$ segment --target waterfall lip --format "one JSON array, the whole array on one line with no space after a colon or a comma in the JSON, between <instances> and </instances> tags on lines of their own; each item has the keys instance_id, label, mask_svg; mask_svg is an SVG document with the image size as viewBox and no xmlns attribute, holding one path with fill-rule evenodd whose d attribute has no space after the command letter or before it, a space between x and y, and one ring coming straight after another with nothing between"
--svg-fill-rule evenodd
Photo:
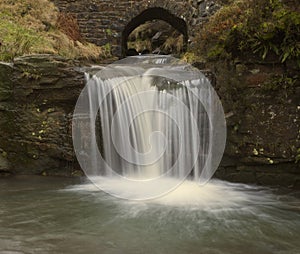
<instances>
[{"instance_id":1,"label":"waterfall lip","mask_svg":"<svg viewBox=\"0 0 300 254\"><path fill-rule=\"evenodd\" d=\"M73 117L72 134L75 153L81 167L92 182L94 176L101 175L99 169L106 174L125 183L133 185L132 192L120 193L116 190L112 190L100 182L94 182L98 188L114 196L125 199L138 200L146 200L159 197L177 188L193 170L197 172L197 180L200 185L206 184L216 170L221 160L225 146L226 138L226 123L222 106L220 101L209 81L198 69L169 56L139 56L124 59L108 66L91 77L86 74L87 84L78 98ZM113 167L114 160L108 163L100 152L96 140L95 123L100 106L107 99L115 95L120 107L137 109L136 105L147 103L147 98L157 98L154 96L163 96L160 98L170 98L171 94L164 90L160 94L156 87L151 87L146 81L156 77L164 79L183 85L186 92L181 95L202 106L208 118L207 122L209 131L207 153L203 153L204 163L198 170L198 162L200 140L198 131L195 112L189 108L183 110L185 105L174 95L176 108L166 111L180 118L184 116L190 120L176 121L180 133L190 127L194 136L191 140L192 153L190 154L186 143L182 138L178 140L179 144L177 157L173 165L168 166L167 171L146 179L135 179L118 173L118 169ZM118 116L117 111L112 114L112 120L116 117L116 123L104 122L102 128L109 130L110 136L116 133L109 146L114 148L114 152L122 159L122 163L135 164L139 166L152 167L150 162L160 163L160 156L162 151L167 151L166 146L160 147L161 141L159 136L155 136L153 141L157 148L149 153L134 153L131 148L132 144L130 138L130 127L136 114L132 111L129 116L127 111L121 111ZM162 185L158 183L163 179L167 179L173 176L178 170L177 178ZM143 83L147 83L143 96L137 92ZM119 127L118 123L126 124L126 132ZM137 144L144 141L134 138ZM117 94L121 88L124 94ZM147 191L139 193L138 188ZM131 96L124 100L126 93ZM124 104L127 100L131 99L128 105ZM142 121L144 130L148 128ZM119 131L126 134L120 137ZM105 140L112 137L104 136ZM154 106L153 111L159 111ZM148 154L150 159L146 160ZM114 111L112 107L108 109ZM181 163L185 161L186 165ZM103 119L107 118L103 115ZM133 133L134 137L137 133Z\"/></svg>"}]
</instances>

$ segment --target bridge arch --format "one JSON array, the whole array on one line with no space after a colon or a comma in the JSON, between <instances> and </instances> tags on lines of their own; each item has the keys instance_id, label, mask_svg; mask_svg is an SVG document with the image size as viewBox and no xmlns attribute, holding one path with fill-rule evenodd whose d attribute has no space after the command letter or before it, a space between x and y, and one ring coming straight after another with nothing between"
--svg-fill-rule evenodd
<instances>
[{"instance_id":1,"label":"bridge arch","mask_svg":"<svg viewBox=\"0 0 300 254\"><path fill-rule=\"evenodd\" d=\"M90 42L100 46L109 45L113 56L120 57L124 56L127 46L126 42L132 30L148 21L155 20L161 20L167 23L181 34L184 40L183 46L187 48L187 40L194 42L196 28L200 26L221 6L214 1L206 0L201 1L189 0L121 0L122 1L109 0L50 0L54 2L61 12L72 14L77 19L80 31L83 38Z\"/></svg>"},{"instance_id":2,"label":"bridge arch","mask_svg":"<svg viewBox=\"0 0 300 254\"><path fill-rule=\"evenodd\" d=\"M163 8L159 7L153 7L145 10L130 20L123 30L121 39L122 55L122 56L126 56L127 48L127 43L129 36L134 30L134 29L148 21L157 20L162 20L169 24L173 27L180 33L183 35L183 50L186 51L188 42L188 28L186 22L182 19L169 12L169 11Z\"/></svg>"}]
</instances>

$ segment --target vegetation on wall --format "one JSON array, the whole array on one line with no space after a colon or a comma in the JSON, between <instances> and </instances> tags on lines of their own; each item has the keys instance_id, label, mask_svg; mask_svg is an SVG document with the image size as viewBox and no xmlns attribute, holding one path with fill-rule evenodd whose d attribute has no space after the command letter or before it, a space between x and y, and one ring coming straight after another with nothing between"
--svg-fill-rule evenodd
<instances>
[{"instance_id":1,"label":"vegetation on wall","mask_svg":"<svg viewBox=\"0 0 300 254\"><path fill-rule=\"evenodd\" d=\"M233 59L251 54L264 60L269 57L273 56L279 61L283 63L289 60L295 60L300 67L300 14L298 10L293 9L279 0L232 0L227 2L225 6L215 13L205 25L199 30L197 41L202 42L196 44L194 50L199 54L210 60L222 58Z\"/></svg>"},{"instance_id":2,"label":"vegetation on wall","mask_svg":"<svg viewBox=\"0 0 300 254\"><path fill-rule=\"evenodd\" d=\"M75 18L69 14L59 13L56 7L48 0L1 0L0 5L0 61L10 61L15 57L27 54L42 53L57 54L68 58L77 59L87 59L91 60L106 57L110 55L106 48L100 47L84 41L80 34L77 22Z\"/></svg>"}]
</instances>

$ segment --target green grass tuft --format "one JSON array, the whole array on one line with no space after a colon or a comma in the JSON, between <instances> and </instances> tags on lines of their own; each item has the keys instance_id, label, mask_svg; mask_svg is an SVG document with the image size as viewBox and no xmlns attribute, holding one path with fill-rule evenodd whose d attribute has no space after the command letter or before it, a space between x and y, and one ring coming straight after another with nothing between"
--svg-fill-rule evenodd
<instances>
[{"instance_id":1,"label":"green grass tuft","mask_svg":"<svg viewBox=\"0 0 300 254\"><path fill-rule=\"evenodd\" d=\"M60 55L68 58L75 59L95 60L102 58L110 57L111 55L105 47L99 47L93 44L87 42L81 37L76 19L69 14L60 13L54 5L54 4L47 0L1 0L0 5L0 61L12 61L15 57L30 54L36 54L43 53Z\"/></svg>"}]
</instances>

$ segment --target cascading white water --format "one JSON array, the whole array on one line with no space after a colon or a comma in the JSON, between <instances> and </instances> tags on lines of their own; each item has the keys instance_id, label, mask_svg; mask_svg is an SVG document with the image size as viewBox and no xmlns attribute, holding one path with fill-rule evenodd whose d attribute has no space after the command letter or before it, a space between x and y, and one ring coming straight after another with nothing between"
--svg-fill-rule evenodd
<instances>
[{"instance_id":1,"label":"cascading white water","mask_svg":"<svg viewBox=\"0 0 300 254\"><path fill-rule=\"evenodd\" d=\"M146 193L142 194L143 198L155 197L173 189L187 177L205 184L212 176L221 158L225 142L225 121L222 106L208 80L204 75L190 66L169 56L140 56L125 59L107 67L95 75L86 74L87 82L86 90L81 94L74 114L73 137L75 150L80 163L89 177L95 179L96 176L118 178L138 186L137 190L131 190L141 193L141 189L147 189ZM125 198L133 198L132 193ZM97 148L101 146L101 153Z\"/></svg>"}]
</instances>

